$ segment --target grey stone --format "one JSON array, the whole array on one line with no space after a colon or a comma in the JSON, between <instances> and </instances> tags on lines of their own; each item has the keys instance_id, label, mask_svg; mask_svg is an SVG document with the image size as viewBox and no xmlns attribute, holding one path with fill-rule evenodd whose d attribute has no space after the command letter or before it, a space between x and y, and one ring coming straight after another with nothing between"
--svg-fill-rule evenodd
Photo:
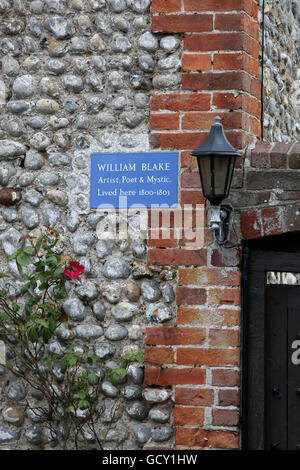
<instances>
[{"instance_id":1,"label":"grey stone","mask_svg":"<svg viewBox=\"0 0 300 470\"><path fill-rule=\"evenodd\" d=\"M23 123L20 119L16 118L12 120L10 120L8 121L6 126L7 128L7 130L11 136L16 137L20 137L24 132L24 128Z\"/></svg>"},{"instance_id":2,"label":"grey stone","mask_svg":"<svg viewBox=\"0 0 300 470\"><path fill-rule=\"evenodd\" d=\"M15 95L19 98L25 98L30 97L34 93L35 87L35 81L31 75L24 75L17 77L13 84L13 91Z\"/></svg>"},{"instance_id":3,"label":"grey stone","mask_svg":"<svg viewBox=\"0 0 300 470\"><path fill-rule=\"evenodd\" d=\"M0 158L12 158L17 156L24 155L26 152L26 147L22 144L21 143L10 140L4 139L5 140L0 140Z\"/></svg>"},{"instance_id":4,"label":"grey stone","mask_svg":"<svg viewBox=\"0 0 300 470\"><path fill-rule=\"evenodd\" d=\"M120 403L114 400L113 399L111 403L107 403L106 399L105 408L103 412L100 417L101 421L105 423L114 423L120 419L123 413L123 409Z\"/></svg>"},{"instance_id":5,"label":"grey stone","mask_svg":"<svg viewBox=\"0 0 300 470\"><path fill-rule=\"evenodd\" d=\"M76 334L79 338L87 340L94 339L98 338L103 335L103 329L101 326L90 324L81 324L83 325L78 325L75 329Z\"/></svg>"},{"instance_id":6,"label":"grey stone","mask_svg":"<svg viewBox=\"0 0 300 470\"><path fill-rule=\"evenodd\" d=\"M25 241L21 240L20 240L22 236L22 233L18 231L14 228L12 227L4 232L1 236L0 234L0 239L2 243L2 247L7 257L11 256L17 249L21 248Z\"/></svg>"},{"instance_id":7,"label":"grey stone","mask_svg":"<svg viewBox=\"0 0 300 470\"><path fill-rule=\"evenodd\" d=\"M70 320L75 321L81 321L85 319L87 315L88 311L84 304L83 304L81 300L75 297L76 298L71 298L65 301L63 305L63 308L66 314L69 318Z\"/></svg>"},{"instance_id":8,"label":"grey stone","mask_svg":"<svg viewBox=\"0 0 300 470\"><path fill-rule=\"evenodd\" d=\"M167 389L157 388L145 388L143 391L143 397L146 401L147 402L152 404L165 402L166 401L171 397L172 393L172 391Z\"/></svg>"},{"instance_id":9,"label":"grey stone","mask_svg":"<svg viewBox=\"0 0 300 470\"><path fill-rule=\"evenodd\" d=\"M124 53L128 51L132 48L132 46L128 38L125 36L119 33L115 33L117 34L114 34L112 42L112 50L117 53Z\"/></svg>"},{"instance_id":10,"label":"grey stone","mask_svg":"<svg viewBox=\"0 0 300 470\"><path fill-rule=\"evenodd\" d=\"M132 429L133 430L133 434L137 442L141 443L139 444L144 444L149 440L151 435L151 431L149 427L142 424L136 424L138 425L134 425Z\"/></svg>"},{"instance_id":11,"label":"grey stone","mask_svg":"<svg viewBox=\"0 0 300 470\"><path fill-rule=\"evenodd\" d=\"M76 293L81 300L86 300L90 301L95 300L98 296L98 291L97 287L94 282L88 281L83 284L85 285L81 285L76 288Z\"/></svg>"},{"instance_id":12,"label":"grey stone","mask_svg":"<svg viewBox=\"0 0 300 470\"><path fill-rule=\"evenodd\" d=\"M108 79L110 83L110 84L114 90L120 90L122 87L123 89L123 81L122 76L118 71L114 71L109 74Z\"/></svg>"},{"instance_id":13,"label":"grey stone","mask_svg":"<svg viewBox=\"0 0 300 470\"><path fill-rule=\"evenodd\" d=\"M128 33L130 29L130 25L129 21L125 20L127 19L121 16L119 16L113 18L113 24L116 29L118 29L123 32Z\"/></svg>"},{"instance_id":14,"label":"grey stone","mask_svg":"<svg viewBox=\"0 0 300 470\"><path fill-rule=\"evenodd\" d=\"M90 126L90 120L88 115L86 114L79 114L76 119L75 124L78 129L88 129Z\"/></svg>"},{"instance_id":15,"label":"grey stone","mask_svg":"<svg viewBox=\"0 0 300 470\"><path fill-rule=\"evenodd\" d=\"M107 36L111 36L113 32L112 27L111 29L110 23L108 19L104 14L100 13L96 16L95 22L97 29L103 34Z\"/></svg>"},{"instance_id":16,"label":"grey stone","mask_svg":"<svg viewBox=\"0 0 300 470\"><path fill-rule=\"evenodd\" d=\"M54 340L54 341L49 342L47 347L49 352L50 353L58 356L59 357L63 357L65 353L65 349L59 342Z\"/></svg>"},{"instance_id":17,"label":"grey stone","mask_svg":"<svg viewBox=\"0 0 300 470\"><path fill-rule=\"evenodd\" d=\"M102 321L104 320L105 316L106 309L104 305L101 301L98 301L93 304L92 308L94 315L95 316L97 320Z\"/></svg>"},{"instance_id":18,"label":"grey stone","mask_svg":"<svg viewBox=\"0 0 300 470\"><path fill-rule=\"evenodd\" d=\"M145 94L141 93L137 93L135 96L135 103L138 109L139 108L147 108L149 104L149 96Z\"/></svg>"},{"instance_id":19,"label":"grey stone","mask_svg":"<svg viewBox=\"0 0 300 470\"><path fill-rule=\"evenodd\" d=\"M60 220L60 213L58 209L58 208L53 205L48 205L43 207L42 212L44 220L45 225L48 226L48 225L53 228Z\"/></svg>"},{"instance_id":20,"label":"grey stone","mask_svg":"<svg viewBox=\"0 0 300 470\"><path fill-rule=\"evenodd\" d=\"M99 95L95 96L91 96L86 98L86 106L87 112L91 114L95 114L105 107L106 101L106 95L100 93Z\"/></svg>"},{"instance_id":21,"label":"grey stone","mask_svg":"<svg viewBox=\"0 0 300 470\"><path fill-rule=\"evenodd\" d=\"M119 13L123 11L127 8L126 0L107 0L107 3L111 10L117 13Z\"/></svg>"},{"instance_id":22,"label":"grey stone","mask_svg":"<svg viewBox=\"0 0 300 470\"><path fill-rule=\"evenodd\" d=\"M62 341L67 341L73 338L74 336L73 332L69 329L62 323L55 331L55 333L58 339Z\"/></svg>"},{"instance_id":23,"label":"grey stone","mask_svg":"<svg viewBox=\"0 0 300 470\"><path fill-rule=\"evenodd\" d=\"M149 302L154 302L160 298L161 296L161 291L159 285L159 283L155 280L146 280L141 283L141 292L145 300Z\"/></svg>"},{"instance_id":24,"label":"grey stone","mask_svg":"<svg viewBox=\"0 0 300 470\"><path fill-rule=\"evenodd\" d=\"M111 114L107 112L101 112L103 113L99 113L97 117L97 121L96 123L99 128L107 127L108 126L115 122L115 117Z\"/></svg>"},{"instance_id":25,"label":"grey stone","mask_svg":"<svg viewBox=\"0 0 300 470\"><path fill-rule=\"evenodd\" d=\"M22 47L20 42L16 40L11 38L6 37L1 40L0 45L0 49L2 50L3 54L7 55L9 54L13 56L14 57L19 56L22 52Z\"/></svg>"},{"instance_id":26,"label":"grey stone","mask_svg":"<svg viewBox=\"0 0 300 470\"><path fill-rule=\"evenodd\" d=\"M142 122L144 118L144 114L140 113L136 111L125 111L125 112L121 114L121 120L123 124L131 129L132 129L136 127Z\"/></svg>"},{"instance_id":27,"label":"grey stone","mask_svg":"<svg viewBox=\"0 0 300 470\"><path fill-rule=\"evenodd\" d=\"M144 377L144 372L142 367L136 366L132 364L131 364L127 366L127 376L130 381L137 385L141 385L143 383Z\"/></svg>"},{"instance_id":28,"label":"grey stone","mask_svg":"<svg viewBox=\"0 0 300 470\"><path fill-rule=\"evenodd\" d=\"M49 152L48 162L50 165L58 167L63 166L68 166L70 163L70 159L68 155L63 153L57 152L51 152L50 154Z\"/></svg>"},{"instance_id":29,"label":"grey stone","mask_svg":"<svg viewBox=\"0 0 300 470\"><path fill-rule=\"evenodd\" d=\"M40 15L43 11L43 6L44 6L42 1L40 0L36 0L32 1L29 8L30 8L30 10L33 14Z\"/></svg>"},{"instance_id":30,"label":"grey stone","mask_svg":"<svg viewBox=\"0 0 300 470\"><path fill-rule=\"evenodd\" d=\"M73 233L74 232L76 231L80 223L80 218L77 212L73 211L69 211L66 215L66 225L68 230Z\"/></svg>"},{"instance_id":31,"label":"grey stone","mask_svg":"<svg viewBox=\"0 0 300 470\"><path fill-rule=\"evenodd\" d=\"M161 323L165 322L171 319L173 315L172 310L166 305L162 302L158 302L153 304L152 304L147 307L145 315L147 320L150 321Z\"/></svg>"},{"instance_id":32,"label":"grey stone","mask_svg":"<svg viewBox=\"0 0 300 470\"><path fill-rule=\"evenodd\" d=\"M145 77L141 74L140 73L133 70L133 71L130 72L129 77L129 81L132 88L137 89L149 90L152 89L152 80Z\"/></svg>"},{"instance_id":33,"label":"grey stone","mask_svg":"<svg viewBox=\"0 0 300 470\"><path fill-rule=\"evenodd\" d=\"M152 408L149 413L149 418L153 421L159 423L165 423L169 421L171 414L171 408L167 407L154 407L156 408Z\"/></svg>"},{"instance_id":34,"label":"grey stone","mask_svg":"<svg viewBox=\"0 0 300 470\"><path fill-rule=\"evenodd\" d=\"M73 240L73 252L79 255L85 255L89 252L92 247L94 243L94 238L92 234L87 233L85 234L81 234L75 235L74 239Z\"/></svg>"},{"instance_id":35,"label":"grey stone","mask_svg":"<svg viewBox=\"0 0 300 470\"><path fill-rule=\"evenodd\" d=\"M131 245L133 253L136 257L141 258L145 256L146 252L146 247L144 242L139 242L139 241L132 243L132 245Z\"/></svg>"},{"instance_id":36,"label":"grey stone","mask_svg":"<svg viewBox=\"0 0 300 470\"><path fill-rule=\"evenodd\" d=\"M117 258L113 257L107 260L103 267L102 271L104 276L109 279L127 279L130 273L130 269L129 266L126 261L121 258Z\"/></svg>"},{"instance_id":37,"label":"grey stone","mask_svg":"<svg viewBox=\"0 0 300 470\"><path fill-rule=\"evenodd\" d=\"M86 51L87 53L88 45L86 39L81 38L77 37L73 37L71 41L71 46L70 44L71 51L75 53L76 54L84 54Z\"/></svg>"},{"instance_id":38,"label":"grey stone","mask_svg":"<svg viewBox=\"0 0 300 470\"><path fill-rule=\"evenodd\" d=\"M44 23L44 27L50 32L54 34L57 39L65 39L71 37L73 33L73 30L71 22L65 18L61 17L50 17L52 18L47 18Z\"/></svg>"},{"instance_id":39,"label":"grey stone","mask_svg":"<svg viewBox=\"0 0 300 470\"><path fill-rule=\"evenodd\" d=\"M117 320L123 322L130 321L133 317L135 315L138 313L138 308L134 305L131 304L127 302L120 302L120 303L112 308L112 316Z\"/></svg>"},{"instance_id":40,"label":"grey stone","mask_svg":"<svg viewBox=\"0 0 300 470\"><path fill-rule=\"evenodd\" d=\"M169 285L165 285L162 290L162 295L165 302L170 303L174 301L175 299L175 295L174 290L172 286L168 284Z\"/></svg>"},{"instance_id":41,"label":"grey stone","mask_svg":"<svg viewBox=\"0 0 300 470\"><path fill-rule=\"evenodd\" d=\"M96 245L96 250L97 256L101 259L102 259L108 256L112 253L112 250L108 243L104 240L99 240Z\"/></svg>"},{"instance_id":42,"label":"grey stone","mask_svg":"<svg viewBox=\"0 0 300 470\"><path fill-rule=\"evenodd\" d=\"M7 388L7 396L10 400L15 401L19 401L23 400L26 396L26 388L24 384L19 380L15 380L15 381L9 383L8 387Z\"/></svg>"},{"instance_id":43,"label":"grey stone","mask_svg":"<svg viewBox=\"0 0 300 470\"><path fill-rule=\"evenodd\" d=\"M24 225L31 230L38 226L40 222L40 217L38 212L34 209L30 207L22 207L21 212L21 216L23 220Z\"/></svg>"},{"instance_id":44,"label":"grey stone","mask_svg":"<svg viewBox=\"0 0 300 470\"><path fill-rule=\"evenodd\" d=\"M29 189L24 192L23 193L22 197L23 201L24 201L35 207L38 207L43 200L44 199L41 193L37 191L34 189Z\"/></svg>"},{"instance_id":45,"label":"grey stone","mask_svg":"<svg viewBox=\"0 0 300 470\"><path fill-rule=\"evenodd\" d=\"M40 169L44 166L45 162L45 161L41 154L40 154L36 152L30 151L26 153L26 156L24 162L24 168L31 170L36 170Z\"/></svg>"},{"instance_id":46,"label":"grey stone","mask_svg":"<svg viewBox=\"0 0 300 470\"><path fill-rule=\"evenodd\" d=\"M95 355L96 355L101 359L108 359L112 357L115 353L116 350L114 345L110 343L106 342L96 342L94 345L94 349Z\"/></svg>"},{"instance_id":47,"label":"grey stone","mask_svg":"<svg viewBox=\"0 0 300 470\"><path fill-rule=\"evenodd\" d=\"M148 10L149 6L150 6L151 0L128 0L127 3L129 8L138 13L143 13Z\"/></svg>"},{"instance_id":48,"label":"grey stone","mask_svg":"<svg viewBox=\"0 0 300 470\"><path fill-rule=\"evenodd\" d=\"M13 114L22 114L22 113L27 111L30 107L30 105L28 101L22 100L11 100L7 103L7 107L9 111Z\"/></svg>"},{"instance_id":49,"label":"grey stone","mask_svg":"<svg viewBox=\"0 0 300 470\"><path fill-rule=\"evenodd\" d=\"M178 54L173 54L166 57L160 59L157 64L157 69L160 70L178 70L181 66L181 62L180 58Z\"/></svg>"},{"instance_id":50,"label":"grey stone","mask_svg":"<svg viewBox=\"0 0 300 470\"><path fill-rule=\"evenodd\" d=\"M181 75L179 74L167 73L169 74L156 74L153 79L152 82L154 88L157 89L165 89L175 87L177 87L181 80Z\"/></svg>"},{"instance_id":51,"label":"grey stone","mask_svg":"<svg viewBox=\"0 0 300 470\"><path fill-rule=\"evenodd\" d=\"M60 178L59 174L50 172L46 172L48 173L44 173L39 176L39 182L43 185L49 186L53 186L59 184Z\"/></svg>"},{"instance_id":52,"label":"grey stone","mask_svg":"<svg viewBox=\"0 0 300 470\"><path fill-rule=\"evenodd\" d=\"M94 55L92 58L92 64L94 68L98 71L102 71L101 72L105 71L105 59L102 57L98 55Z\"/></svg>"},{"instance_id":53,"label":"grey stone","mask_svg":"<svg viewBox=\"0 0 300 470\"><path fill-rule=\"evenodd\" d=\"M4 220L10 223L12 223L18 220L19 216L18 217L18 213L15 209L9 208L5 208L3 211L2 215Z\"/></svg>"},{"instance_id":54,"label":"grey stone","mask_svg":"<svg viewBox=\"0 0 300 470\"><path fill-rule=\"evenodd\" d=\"M139 386L135 385L127 385L123 387L121 391L121 395L127 400L139 400L142 396L141 388Z\"/></svg>"},{"instance_id":55,"label":"grey stone","mask_svg":"<svg viewBox=\"0 0 300 470\"><path fill-rule=\"evenodd\" d=\"M144 54L140 56L138 60L139 60L139 66L142 71L150 73L153 72L155 65L154 61L151 55L149 54Z\"/></svg>"},{"instance_id":56,"label":"grey stone","mask_svg":"<svg viewBox=\"0 0 300 470\"><path fill-rule=\"evenodd\" d=\"M119 444L123 442L128 438L129 434L126 428L122 427L124 426L117 425L115 429L110 429L107 433L105 439L106 442L112 442L119 443Z\"/></svg>"},{"instance_id":57,"label":"grey stone","mask_svg":"<svg viewBox=\"0 0 300 470\"><path fill-rule=\"evenodd\" d=\"M91 70L88 74L87 78L87 82L93 90L97 91L101 91L104 87L103 77L94 70Z\"/></svg>"},{"instance_id":58,"label":"grey stone","mask_svg":"<svg viewBox=\"0 0 300 470\"><path fill-rule=\"evenodd\" d=\"M157 39L151 32L147 31L140 36L138 42L139 47L149 52L154 52L159 48L159 44Z\"/></svg>"},{"instance_id":59,"label":"grey stone","mask_svg":"<svg viewBox=\"0 0 300 470\"><path fill-rule=\"evenodd\" d=\"M14 431L10 430L7 426L0 425L0 444L11 442L19 440L20 436L20 431Z\"/></svg>"},{"instance_id":60,"label":"grey stone","mask_svg":"<svg viewBox=\"0 0 300 470\"><path fill-rule=\"evenodd\" d=\"M154 442L163 442L169 440L173 435L173 430L171 427L167 426L161 426L159 427L151 430L151 436Z\"/></svg>"},{"instance_id":61,"label":"grey stone","mask_svg":"<svg viewBox=\"0 0 300 470\"><path fill-rule=\"evenodd\" d=\"M59 206L66 206L68 202L68 196L66 192L60 190L56 190L52 189L47 191L46 195L49 200L55 204Z\"/></svg>"},{"instance_id":62,"label":"grey stone","mask_svg":"<svg viewBox=\"0 0 300 470\"><path fill-rule=\"evenodd\" d=\"M66 71L67 66L65 62L61 59L56 59L50 59L47 63L47 69L52 73L56 75L60 75Z\"/></svg>"},{"instance_id":63,"label":"grey stone","mask_svg":"<svg viewBox=\"0 0 300 470\"><path fill-rule=\"evenodd\" d=\"M149 406L147 403L140 401L135 401L137 402L129 403L127 406L126 410L128 415L132 418L138 421L142 421L148 416L149 410Z\"/></svg>"},{"instance_id":64,"label":"grey stone","mask_svg":"<svg viewBox=\"0 0 300 470\"><path fill-rule=\"evenodd\" d=\"M116 110L122 110L127 107L128 107L128 101L126 97L122 96L115 98L112 102L112 107Z\"/></svg>"},{"instance_id":65,"label":"grey stone","mask_svg":"<svg viewBox=\"0 0 300 470\"><path fill-rule=\"evenodd\" d=\"M39 116L31 116L26 119L26 124L28 125L33 129L39 129L43 128L46 124L46 122L43 117Z\"/></svg>"},{"instance_id":66,"label":"grey stone","mask_svg":"<svg viewBox=\"0 0 300 470\"><path fill-rule=\"evenodd\" d=\"M35 18L31 18L28 22L27 25L29 30L34 36L38 38L42 35L43 31L43 27L41 22Z\"/></svg>"},{"instance_id":67,"label":"grey stone","mask_svg":"<svg viewBox=\"0 0 300 470\"><path fill-rule=\"evenodd\" d=\"M124 326L117 324L113 324L108 327L105 332L105 337L110 340L113 341L119 341L125 338L128 334L128 330Z\"/></svg>"},{"instance_id":68,"label":"grey stone","mask_svg":"<svg viewBox=\"0 0 300 470\"><path fill-rule=\"evenodd\" d=\"M37 425L32 425L34 426L30 426L25 432L25 437L26 439L29 443L34 445L38 445L42 443L43 439L42 429Z\"/></svg>"},{"instance_id":69,"label":"grey stone","mask_svg":"<svg viewBox=\"0 0 300 470\"><path fill-rule=\"evenodd\" d=\"M2 70L3 74L12 77L10 76L15 76L18 74L20 66L17 60L12 57L11 55L7 55L2 58Z\"/></svg>"},{"instance_id":70,"label":"grey stone","mask_svg":"<svg viewBox=\"0 0 300 470\"><path fill-rule=\"evenodd\" d=\"M67 91L75 93L80 93L83 89L84 87L82 78L78 76L69 74L67 75L65 75L63 79L64 86Z\"/></svg>"},{"instance_id":71,"label":"grey stone","mask_svg":"<svg viewBox=\"0 0 300 470\"><path fill-rule=\"evenodd\" d=\"M4 186L5 186L9 183L10 179L16 172L16 171L12 165L8 164L5 165L3 164L0 169L0 184Z\"/></svg>"},{"instance_id":72,"label":"grey stone","mask_svg":"<svg viewBox=\"0 0 300 470\"><path fill-rule=\"evenodd\" d=\"M169 53L174 52L180 47L180 40L177 38L173 36L164 36L160 41L160 47L165 51Z\"/></svg>"},{"instance_id":73,"label":"grey stone","mask_svg":"<svg viewBox=\"0 0 300 470\"><path fill-rule=\"evenodd\" d=\"M119 395L119 391L118 388L117 388L108 381L104 381L101 385L101 389L104 395L111 398L115 398Z\"/></svg>"}]
</instances>

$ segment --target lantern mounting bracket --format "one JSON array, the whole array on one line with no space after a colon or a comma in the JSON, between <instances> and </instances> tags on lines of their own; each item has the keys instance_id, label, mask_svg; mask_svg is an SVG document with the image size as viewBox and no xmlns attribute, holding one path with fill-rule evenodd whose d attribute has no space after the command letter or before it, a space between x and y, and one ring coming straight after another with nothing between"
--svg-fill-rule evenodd
<instances>
[{"instance_id":1,"label":"lantern mounting bracket","mask_svg":"<svg viewBox=\"0 0 300 470\"><path fill-rule=\"evenodd\" d=\"M229 204L222 204L217 206L212 204L211 209L210 225L214 230L215 239L219 244L223 244L229 241L232 226L233 216L233 207Z\"/></svg>"}]
</instances>

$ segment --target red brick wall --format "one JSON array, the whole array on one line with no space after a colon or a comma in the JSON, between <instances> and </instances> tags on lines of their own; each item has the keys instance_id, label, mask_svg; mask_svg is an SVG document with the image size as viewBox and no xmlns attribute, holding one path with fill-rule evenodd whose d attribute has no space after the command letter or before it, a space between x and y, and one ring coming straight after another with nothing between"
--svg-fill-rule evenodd
<instances>
[{"instance_id":1,"label":"red brick wall","mask_svg":"<svg viewBox=\"0 0 300 470\"><path fill-rule=\"evenodd\" d=\"M224 250L213 243L211 230L205 229L205 246L199 249L187 249L185 240L176 240L176 236L162 242L149 240L148 261L150 265L169 265L178 267L177 306L177 326L159 326L155 328L148 328L145 339L146 349L146 382L150 385L173 387L175 404L174 415L175 435L174 448L239 448L239 375L240 275L239 271L240 249ZM190 152L204 141L216 115L221 116L228 139L236 148L243 149L260 138L260 85L258 81L258 59L259 53L257 16L258 6L256 0L152 0L153 33L183 33L182 78L181 88L173 92L157 92L152 95L150 123L152 146L164 150L179 149L181 158L180 204L202 204L204 200L201 192L199 174Z\"/></svg>"}]
</instances>

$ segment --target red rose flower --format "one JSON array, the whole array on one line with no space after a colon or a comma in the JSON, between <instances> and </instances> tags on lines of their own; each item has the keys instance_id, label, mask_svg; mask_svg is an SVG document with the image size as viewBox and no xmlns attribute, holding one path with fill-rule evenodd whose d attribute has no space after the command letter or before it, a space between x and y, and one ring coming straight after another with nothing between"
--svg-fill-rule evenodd
<instances>
[{"instance_id":1,"label":"red rose flower","mask_svg":"<svg viewBox=\"0 0 300 470\"><path fill-rule=\"evenodd\" d=\"M81 273L82 274L84 271L84 267L76 261L69 263L69 266L65 267L64 271L64 275L70 278L71 279L77 279Z\"/></svg>"}]
</instances>

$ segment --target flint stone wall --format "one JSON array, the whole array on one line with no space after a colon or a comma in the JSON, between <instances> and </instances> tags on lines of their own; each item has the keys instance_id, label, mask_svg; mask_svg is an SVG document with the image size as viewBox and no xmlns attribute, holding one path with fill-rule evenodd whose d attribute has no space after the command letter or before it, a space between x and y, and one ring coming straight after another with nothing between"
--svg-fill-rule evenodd
<instances>
[{"instance_id":1,"label":"flint stone wall","mask_svg":"<svg viewBox=\"0 0 300 470\"><path fill-rule=\"evenodd\" d=\"M299 139L300 133L300 32L300 5L298 0L265 0L265 33L264 66L265 106L264 124L266 141L274 142L289 142ZM262 14L260 14L260 23L262 20ZM262 9L262 0L259 2Z\"/></svg>"},{"instance_id":2,"label":"flint stone wall","mask_svg":"<svg viewBox=\"0 0 300 470\"><path fill-rule=\"evenodd\" d=\"M0 222L1 272L10 274L11 279L2 280L1 287L10 299L19 299L21 283L15 262L7 262L7 257L17 248L21 234L39 234L45 225L54 228L60 233L60 241L56 248L56 253L70 256L84 265L83 285L70 290L64 309L68 319L50 346L51 351L63 351L68 337L82 347L87 346L104 359L103 372L114 365L123 352L143 350L143 333L146 325L162 322L172 325L175 317L174 294L175 273L170 269L157 268L152 271L146 264L146 247L147 217L141 225L134 214L130 217L132 236L113 233L116 214L111 214L106 220L106 231L98 238L97 225L105 216L89 209L89 159L91 153L145 151L149 150L148 133L149 101L151 89L165 90L176 88L180 80L180 38L168 35L151 34L150 0L14 0L0 0L0 47L2 70L0 85ZM173 439L171 390L162 388L143 388L143 370L136 364L129 368L126 380L119 391L104 379L102 385L104 412L98 427L105 449L133 449L158 443L169 446ZM26 449L31 448L50 448L57 444L34 413L23 413L26 399L33 408L39 405L42 397L32 394L24 384L14 378L1 365L0 372L0 448Z\"/></svg>"}]
</instances>

